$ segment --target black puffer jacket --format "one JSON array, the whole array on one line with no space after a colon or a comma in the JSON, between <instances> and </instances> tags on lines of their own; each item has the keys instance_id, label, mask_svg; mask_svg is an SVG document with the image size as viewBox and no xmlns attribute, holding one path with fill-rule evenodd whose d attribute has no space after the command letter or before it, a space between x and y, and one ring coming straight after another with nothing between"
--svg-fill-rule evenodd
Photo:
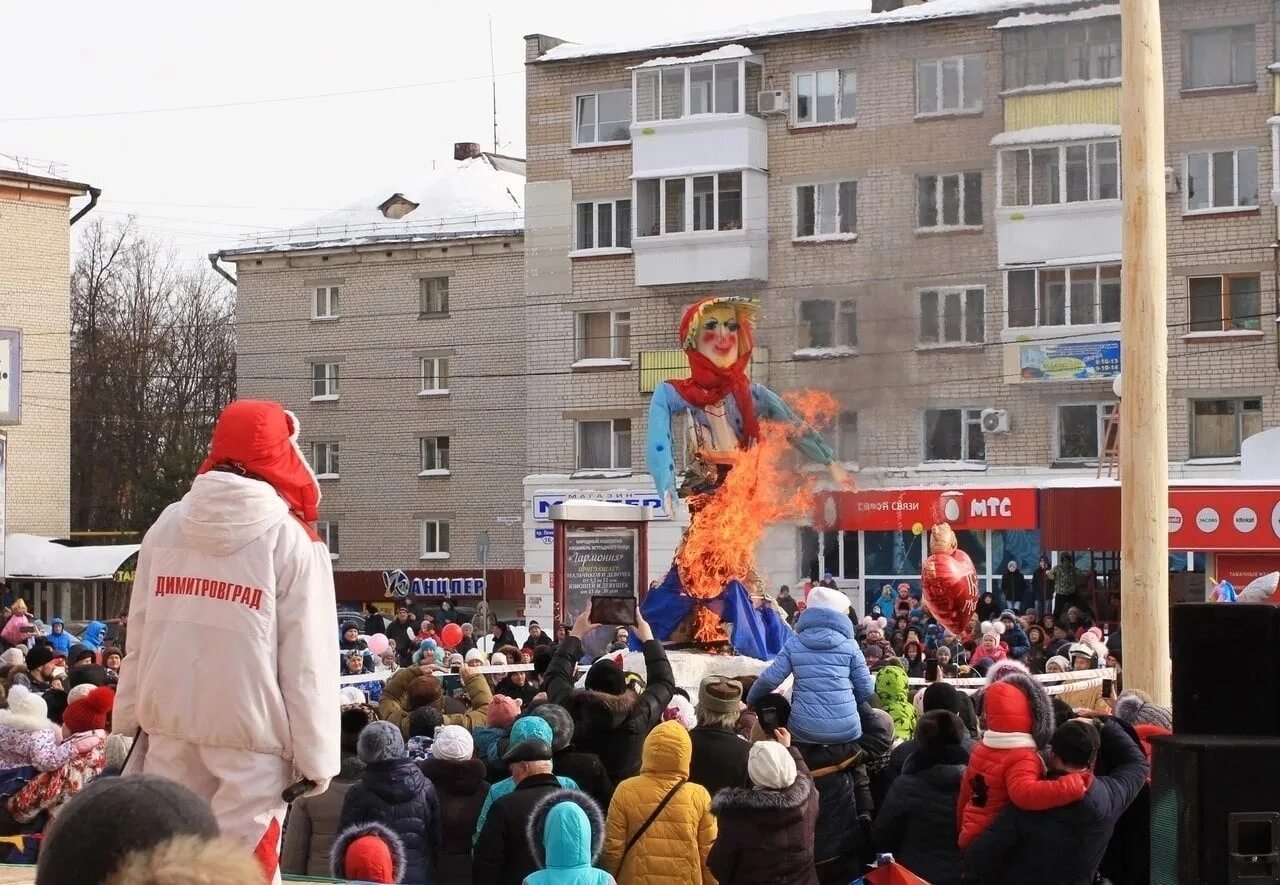
<instances>
[{"instance_id":1,"label":"black puffer jacket","mask_svg":"<svg viewBox=\"0 0 1280 885\"><path fill-rule=\"evenodd\" d=\"M537 861L527 835L527 829L535 807L544 796L562 790L556 776L549 774L528 775L513 791L497 800L490 808L483 828L475 845L474 880L479 885L520 885L525 878L538 870Z\"/></svg>"},{"instance_id":2,"label":"black puffer jacket","mask_svg":"<svg viewBox=\"0 0 1280 885\"><path fill-rule=\"evenodd\" d=\"M343 802L340 824L343 829L372 821L385 825L400 837L405 852L406 864L404 882L435 882L441 848L441 815L436 790L414 763L405 757L370 764L357 782L350 787Z\"/></svg>"},{"instance_id":3,"label":"black puffer jacket","mask_svg":"<svg viewBox=\"0 0 1280 885\"><path fill-rule=\"evenodd\" d=\"M580 751L593 753L599 757L614 784L639 772L643 742L650 730L661 721L661 716L673 696L675 685L671 666L660 643L652 640L644 643L647 687L639 697L629 690L617 696L594 691L574 689L574 668L583 655L581 640L570 635L556 648L543 680L549 702L564 706L574 720L574 744Z\"/></svg>"},{"instance_id":4,"label":"black puffer jacket","mask_svg":"<svg viewBox=\"0 0 1280 885\"><path fill-rule=\"evenodd\" d=\"M714 799L718 791L727 787L748 787L747 762L751 744L743 740L731 729L715 726L698 726L691 730L692 754L690 766L690 780L705 787Z\"/></svg>"},{"instance_id":5,"label":"black puffer jacket","mask_svg":"<svg viewBox=\"0 0 1280 885\"><path fill-rule=\"evenodd\" d=\"M435 788L440 810L442 846L438 869L438 881L449 883L468 883L472 878L471 840L481 808L489 793L490 785L485 780L485 765L477 759L457 761L429 758L419 763L420 768Z\"/></svg>"},{"instance_id":6,"label":"black puffer jacket","mask_svg":"<svg viewBox=\"0 0 1280 885\"><path fill-rule=\"evenodd\" d=\"M809 771L813 772L819 803L813 840L813 852L819 875L823 882L836 881L847 882L856 877L860 868L860 856L864 841L858 822L858 802L852 760L862 757L862 752L856 742L834 745L802 745L800 752Z\"/></svg>"},{"instance_id":7,"label":"black puffer jacket","mask_svg":"<svg viewBox=\"0 0 1280 885\"><path fill-rule=\"evenodd\" d=\"M958 845L956 810L961 782L970 754L963 746L951 746L935 754L918 748L906 761L901 775L895 779L875 821L873 835L877 852L889 852L909 870L934 885L958 885L961 881L961 861Z\"/></svg>"}]
</instances>

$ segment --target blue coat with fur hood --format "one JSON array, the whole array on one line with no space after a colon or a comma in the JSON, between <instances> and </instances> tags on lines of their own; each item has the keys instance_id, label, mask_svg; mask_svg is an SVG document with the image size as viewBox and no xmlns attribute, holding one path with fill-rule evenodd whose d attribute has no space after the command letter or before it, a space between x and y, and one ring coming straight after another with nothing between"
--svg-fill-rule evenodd
<instances>
[{"instance_id":1,"label":"blue coat with fur hood","mask_svg":"<svg viewBox=\"0 0 1280 885\"><path fill-rule=\"evenodd\" d=\"M546 795L535 806L528 825L528 841L540 869L524 878L525 885L614 885L615 881L611 875L593 866L600 854L604 837L604 816L599 806L587 795L575 790L561 790Z\"/></svg>"},{"instance_id":2,"label":"blue coat with fur hood","mask_svg":"<svg viewBox=\"0 0 1280 885\"><path fill-rule=\"evenodd\" d=\"M853 625L847 614L825 608L809 607L799 616L795 632L772 663L760 675L748 694L748 703L754 703L776 688L790 675L795 674L788 729L796 741L818 744L831 744L857 741L862 735L857 703L872 699L875 693L874 682L861 651L853 640Z\"/></svg>"}]
</instances>

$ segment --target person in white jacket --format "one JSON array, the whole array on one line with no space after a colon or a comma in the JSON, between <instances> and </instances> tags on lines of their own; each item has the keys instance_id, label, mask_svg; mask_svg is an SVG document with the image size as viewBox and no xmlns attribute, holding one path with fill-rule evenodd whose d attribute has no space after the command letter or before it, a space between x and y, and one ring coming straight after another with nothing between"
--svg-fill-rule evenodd
<instances>
[{"instance_id":1,"label":"person in white jacket","mask_svg":"<svg viewBox=\"0 0 1280 885\"><path fill-rule=\"evenodd\" d=\"M129 653L122 664L112 730L139 738L124 774L157 774L181 782L209 801L223 834L253 852L270 878L279 883L278 853L286 805L281 793L300 781L310 781L305 795L321 794L340 768L339 684L333 633L335 595L329 551L313 530L320 494L316 480L297 444L299 421L276 403L240 399L226 407L215 428L209 455L185 497L165 510L142 541L129 610Z\"/></svg>"}]
</instances>

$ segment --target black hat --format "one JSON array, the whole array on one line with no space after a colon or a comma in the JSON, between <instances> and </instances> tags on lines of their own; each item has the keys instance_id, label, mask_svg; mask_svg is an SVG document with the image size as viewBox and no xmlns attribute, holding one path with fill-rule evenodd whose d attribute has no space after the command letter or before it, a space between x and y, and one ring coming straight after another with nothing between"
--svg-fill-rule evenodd
<instances>
[{"instance_id":1,"label":"black hat","mask_svg":"<svg viewBox=\"0 0 1280 885\"><path fill-rule=\"evenodd\" d=\"M584 684L586 689L616 696L622 695L626 689L626 680L623 671L612 659L605 658L595 662L589 669Z\"/></svg>"},{"instance_id":2,"label":"black hat","mask_svg":"<svg viewBox=\"0 0 1280 885\"><path fill-rule=\"evenodd\" d=\"M181 784L155 775L138 774L125 777L98 778L63 805L48 830L40 854L36 875L36 885L81 885L88 881L102 881L111 875L128 855L151 848L179 836L188 835L211 839L219 835L218 826L208 803ZM86 874L85 858L92 858L93 874Z\"/></svg>"},{"instance_id":3,"label":"black hat","mask_svg":"<svg viewBox=\"0 0 1280 885\"><path fill-rule=\"evenodd\" d=\"M81 684L89 684L95 686L111 685L116 680L112 680L106 668L98 664L84 664L73 667L68 675L67 686L67 691Z\"/></svg>"},{"instance_id":4,"label":"black hat","mask_svg":"<svg viewBox=\"0 0 1280 885\"><path fill-rule=\"evenodd\" d=\"M922 704L925 713L935 710L943 710L958 713L960 708L957 696L958 692L951 684L944 682L936 682L927 686L924 690Z\"/></svg>"},{"instance_id":5,"label":"black hat","mask_svg":"<svg viewBox=\"0 0 1280 885\"><path fill-rule=\"evenodd\" d=\"M71 645L67 658L70 664L75 665L78 661L86 658L93 659L94 653L92 649L85 645L79 643Z\"/></svg>"},{"instance_id":6,"label":"black hat","mask_svg":"<svg viewBox=\"0 0 1280 885\"><path fill-rule=\"evenodd\" d=\"M532 662L533 666L533 672L536 677L540 677L544 675L550 665L553 655L549 647L545 646L541 646L534 651Z\"/></svg>"},{"instance_id":7,"label":"black hat","mask_svg":"<svg viewBox=\"0 0 1280 885\"><path fill-rule=\"evenodd\" d=\"M33 671L38 668L47 664L63 656L55 651L49 646L34 646L28 653L26 659L26 665L28 669Z\"/></svg>"},{"instance_id":8,"label":"black hat","mask_svg":"<svg viewBox=\"0 0 1280 885\"><path fill-rule=\"evenodd\" d=\"M531 738L514 743L502 757L503 761L509 764L519 762L550 761L553 757L551 746L541 739Z\"/></svg>"}]
</instances>

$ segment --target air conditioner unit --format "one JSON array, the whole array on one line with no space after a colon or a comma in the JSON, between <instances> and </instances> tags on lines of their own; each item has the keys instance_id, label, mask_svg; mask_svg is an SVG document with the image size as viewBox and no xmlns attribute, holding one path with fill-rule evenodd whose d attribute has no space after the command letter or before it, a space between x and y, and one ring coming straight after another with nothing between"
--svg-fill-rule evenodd
<instances>
[{"instance_id":1,"label":"air conditioner unit","mask_svg":"<svg viewBox=\"0 0 1280 885\"><path fill-rule=\"evenodd\" d=\"M1010 417L1007 411L998 409L984 409L981 414L981 426L984 433L993 434L1008 433L1010 428Z\"/></svg>"},{"instance_id":2,"label":"air conditioner unit","mask_svg":"<svg viewBox=\"0 0 1280 885\"><path fill-rule=\"evenodd\" d=\"M1178 177L1173 167L1166 167L1164 172L1165 180L1165 191L1167 195L1172 195L1178 193L1179 185Z\"/></svg>"},{"instance_id":3,"label":"air conditioner unit","mask_svg":"<svg viewBox=\"0 0 1280 885\"><path fill-rule=\"evenodd\" d=\"M789 92L783 88L778 90L763 90L758 93L758 103L759 111L762 115L786 113L789 109Z\"/></svg>"}]
</instances>

